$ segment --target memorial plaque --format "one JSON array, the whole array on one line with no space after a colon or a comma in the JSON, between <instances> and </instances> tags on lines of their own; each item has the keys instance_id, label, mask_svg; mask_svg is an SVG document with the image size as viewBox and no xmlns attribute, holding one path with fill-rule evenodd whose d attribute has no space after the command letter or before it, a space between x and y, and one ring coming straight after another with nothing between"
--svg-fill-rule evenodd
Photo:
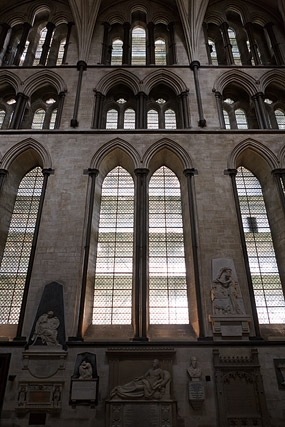
<instances>
[{"instance_id":1,"label":"memorial plaque","mask_svg":"<svg viewBox=\"0 0 285 427\"><path fill-rule=\"evenodd\" d=\"M140 404L124 404L124 427L147 427L145 426L152 427L156 427L160 426L159 407L158 405L150 404L138 405Z\"/></svg>"},{"instance_id":2,"label":"memorial plaque","mask_svg":"<svg viewBox=\"0 0 285 427\"><path fill-rule=\"evenodd\" d=\"M193 381L189 383L189 399L192 400L196 400L200 401L205 399L205 391L204 384L201 382L195 382Z\"/></svg>"},{"instance_id":3,"label":"memorial plaque","mask_svg":"<svg viewBox=\"0 0 285 427\"><path fill-rule=\"evenodd\" d=\"M71 401L84 401L88 400L91 401L95 401L97 396L97 382L96 378L91 380L72 380L71 397Z\"/></svg>"}]
</instances>

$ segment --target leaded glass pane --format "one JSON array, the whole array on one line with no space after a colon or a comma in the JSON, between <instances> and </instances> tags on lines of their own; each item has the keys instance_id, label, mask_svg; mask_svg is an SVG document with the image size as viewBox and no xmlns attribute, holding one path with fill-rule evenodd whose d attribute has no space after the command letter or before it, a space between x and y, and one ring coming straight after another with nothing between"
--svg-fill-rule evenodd
<instances>
[{"instance_id":1,"label":"leaded glass pane","mask_svg":"<svg viewBox=\"0 0 285 427\"><path fill-rule=\"evenodd\" d=\"M55 124L57 115L57 109L54 109L52 112L50 122L49 129L53 129L55 128Z\"/></svg>"},{"instance_id":2,"label":"leaded glass pane","mask_svg":"<svg viewBox=\"0 0 285 427\"><path fill-rule=\"evenodd\" d=\"M134 184L131 175L120 166L112 170L106 177L103 183L102 188L101 204L99 226L97 254L95 273L94 303L93 312L93 324L131 324L132 288L133 264L133 238L134 216Z\"/></svg>"},{"instance_id":3,"label":"leaded glass pane","mask_svg":"<svg viewBox=\"0 0 285 427\"><path fill-rule=\"evenodd\" d=\"M225 128L227 129L231 129L229 115L226 110L223 110L224 119L225 123Z\"/></svg>"},{"instance_id":4,"label":"leaded glass pane","mask_svg":"<svg viewBox=\"0 0 285 427\"><path fill-rule=\"evenodd\" d=\"M235 32L230 28L229 27L228 32L230 43L232 48L232 52L234 60L235 65L239 65L243 64L241 62L240 54L236 38Z\"/></svg>"},{"instance_id":5,"label":"leaded glass pane","mask_svg":"<svg viewBox=\"0 0 285 427\"><path fill-rule=\"evenodd\" d=\"M146 33L144 29L144 28L137 26L132 31L132 65L145 65L146 63Z\"/></svg>"},{"instance_id":6,"label":"leaded glass pane","mask_svg":"<svg viewBox=\"0 0 285 427\"><path fill-rule=\"evenodd\" d=\"M56 64L57 66L62 65L63 57L64 57L64 53L66 41L66 39L63 39L60 43L58 53L57 60Z\"/></svg>"},{"instance_id":7,"label":"leaded glass pane","mask_svg":"<svg viewBox=\"0 0 285 427\"><path fill-rule=\"evenodd\" d=\"M275 111L275 115L279 130L280 129L285 129L285 114L282 110L278 109L276 110Z\"/></svg>"},{"instance_id":8,"label":"leaded glass pane","mask_svg":"<svg viewBox=\"0 0 285 427\"><path fill-rule=\"evenodd\" d=\"M2 128L6 113L5 110L0 110L0 128Z\"/></svg>"},{"instance_id":9,"label":"leaded glass pane","mask_svg":"<svg viewBox=\"0 0 285 427\"><path fill-rule=\"evenodd\" d=\"M237 188L245 236L251 274L252 279L257 310L260 323L285 323L285 303L277 265L273 243L260 183L256 177L248 170L243 167L240 167L236 176Z\"/></svg>"},{"instance_id":10,"label":"leaded glass pane","mask_svg":"<svg viewBox=\"0 0 285 427\"><path fill-rule=\"evenodd\" d=\"M0 269L0 324L17 324L19 316L31 250L33 237L39 205L42 190L43 178L40 166L25 175L20 184L16 198L9 229L8 234Z\"/></svg>"},{"instance_id":11,"label":"leaded glass pane","mask_svg":"<svg viewBox=\"0 0 285 427\"><path fill-rule=\"evenodd\" d=\"M34 60L33 65L39 65L40 58L42 53L43 44L44 44L47 32L47 28L45 27L41 30L39 42L36 51Z\"/></svg>"},{"instance_id":12,"label":"leaded glass pane","mask_svg":"<svg viewBox=\"0 0 285 427\"><path fill-rule=\"evenodd\" d=\"M237 126L238 129L248 129L248 126L246 116L243 110L242 109L238 109L235 111Z\"/></svg>"},{"instance_id":13,"label":"leaded glass pane","mask_svg":"<svg viewBox=\"0 0 285 427\"><path fill-rule=\"evenodd\" d=\"M117 129L118 127L118 111L114 109L110 109L112 110L108 110L106 120L106 129Z\"/></svg>"},{"instance_id":14,"label":"leaded glass pane","mask_svg":"<svg viewBox=\"0 0 285 427\"><path fill-rule=\"evenodd\" d=\"M132 109L129 108L125 110L124 117L124 129L135 129L135 111Z\"/></svg>"},{"instance_id":15,"label":"leaded glass pane","mask_svg":"<svg viewBox=\"0 0 285 427\"><path fill-rule=\"evenodd\" d=\"M174 111L170 109L168 109L165 113L165 129L176 129L176 115Z\"/></svg>"},{"instance_id":16,"label":"leaded glass pane","mask_svg":"<svg viewBox=\"0 0 285 427\"><path fill-rule=\"evenodd\" d=\"M33 129L42 129L45 117L45 110L41 109L37 109L39 110L36 110L33 117L32 128Z\"/></svg>"},{"instance_id":17,"label":"leaded glass pane","mask_svg":"<svg viewBox=\"0 0 285 427\"><path fill-rule=\"evenodd\" d=\"M122 65L123 49L123 41L119 39L115 39L117 40L113 40L112 46L111 65Z\"/></svg>"},{"instance_id":18,"label":"leaded glass pane","mask_svg":"<svg viewBox=\"0 0 285 427\"><path fill-rule=\"evenodd\" d=\"M155 42L155 65L166 65L166 44L164 39L157 39Z\"/></svg>"},{"instance_id":19,"label":"leaded glass pane","mask_svg":"<svg viewBox=\"0 0 285 427\"><path fill-rule=\"evenodd\" d=\"M147 114L147 128L150 129L159 129L159 121L158 112L155 110L149 110Z\"/></svg>"},{"instance_id":20,"label":"leaded glass pane","mask_svg":"<svg viewBox=\"0 0 285 427\"><path fill-rule=\"evenodd\" d=\"M182 210L180 188L180 184L178 179L172 171L163 165L153 175L150 181L149 188L149 315L151 324L184 324L189 323L185 261L182 219Z\"/></svg>"}]
</instances>

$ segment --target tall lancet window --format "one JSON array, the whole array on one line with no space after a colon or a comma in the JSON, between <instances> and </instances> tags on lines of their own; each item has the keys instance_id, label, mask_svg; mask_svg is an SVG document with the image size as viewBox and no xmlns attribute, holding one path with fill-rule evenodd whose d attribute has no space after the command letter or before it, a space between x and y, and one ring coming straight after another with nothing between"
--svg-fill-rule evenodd
<instances>
[{"instance_id":1,"label":"tall lancet window","mask_svg":"<svg viewBox=\"0 0 285 427\"><path fill-rule=\"evenodd\" d=\"M123 41L119 39L115 39L112 43L111 66L112 65L122 65L123 51Z\"/></svg>"},{"instance_id":2,"label":"tall lancet window","mask_svg":"<svg viewBox=\"0 0 285 427\"><path fill-rule=\"evenodd\" d=\"M35 53L35 57L34 60L33 65L39 65L40 57L41 59L42 49L46 38L47 32L47 28L45 27L41 30L39 42Z\"/></svg>"},{"instance_id":3,"label":"tall lancet window","mask_svg":"<svg viewBox=\"0 0 285 427\"><path fill-rule=\"evenodd\" d=\"M146 65L146 34L145 29L139 26L137 26L133 28L132 33L132 65Z\"/></svg>"},{"instance_id":4,"label":"tall lancet window","mask_svg":"<svg viewBox=\"0 0 285 427\"><path fill-rule=\"evenodd\" d=\"M173 172L165 166L161 166L153 175L150 181L149 188L149 312L150 324L186 324L189 322L188 313L188 306L186 276L182 217L182 210L180 186L179 180Z\"/></svg>"},{"instance_id":5,"label":"tall lancet window","mask_svg":"<svg viewBox=\"0 0 285 427\"><path fill-rule=\"evenodd\" d=\"M273 243L261 186L257 178L248 170L240 166L236 177L237 187L245 237L250 268L254 291L255 299L259 320L261 324L280 323L285 323L285 305L284 296L278 270Z\"/></svg>"},{"instance_id":6,"label":"tall lancet window","mask_svg":"<svg viewBox=\"0 0 285 427\"><path fill-rule=\"evenodd\" d=\"M134 224L134 183L130 174L119 165L107 175L103 183L102 188L97 254L95 276L93 319L93 324L111 325L120 324L131 324L132 289L133 275L133 246Z\"/></svg>"},{"instance_id":7,"label":"tall lancet window","mask_svg":"<svg viewBox=\"0 0 285 427\"><path fill-rule=\"evenodd\" d=\"M17 324L19 318L26 277L28 268L32 245L33 238L42 190L43 178L42 172L40 167L36 167L24 176L19 186L13 211L3 256L0 269L0 324Z\"/></svg>"}]
</instances>

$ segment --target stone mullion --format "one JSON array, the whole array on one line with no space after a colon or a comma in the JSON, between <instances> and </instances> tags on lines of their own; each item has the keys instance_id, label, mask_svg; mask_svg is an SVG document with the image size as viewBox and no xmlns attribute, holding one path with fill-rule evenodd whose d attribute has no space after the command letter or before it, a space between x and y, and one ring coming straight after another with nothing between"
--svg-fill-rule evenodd
<instances>
[{"instance_id":1,"label":"stone mullion","mask_svg":"<svg viewBox=\"0 0 285 427\"><path fill-rule=\"evenodd\" d=\"M176 47L174 33L174 27L175 23L173 22L172 22L168 24L169 36L169 43L168 50L169 56L168 61L168 65L173 65L177 63L176 52Z\"/></svg>"},{"instance_id":2,"label":"stone mullion","mask_svg":"<svg viewBox=\"0 0 285 427\"><path fill-rule=\"evenodd\" d=\"M130 65L130 30L131 26L130 23L126 22L123 25L124 30L123 45L123 52L122 65Z\"/></svg>"},{"instance_id":3,"label":"stone mullion","mask_svg":"<svg viewBox=\"0 0 285 427\"><path fill-rule=\"evenodd\" d=\"M104 30L103 35L102 52L101 59L101 63L104 65L108 65L112 62L111 61L109 57L109 34L111 26L108 22L103 22Z\"/></svg>"},{"instance_id":4,"label":"stone mullion","mask_svg":"<svg viewBox=\"0 0 285 427\"><path fill-rule=\"evenodd\" d=\"M215 91L216 104L217 104L218 115L220 126L222 129L226 129L225 118L224 119L223 106L223 101L221 93L217 91Z\"/></svg>"},{"instance_id":5,"label":"stone mullion","mask_svg":"<svg viewBox=\"0 0 285 427\"><path fill-rule=\"evenodd\" d=\"M62 64L66 64L67 55L68 49L68 47L70 43L70 39L71 35L72 27L74 24L74 22L68 22L67 27L66 44L65 42L64 48L64 52L62 60Z\"/></svg>"},{"instance_id":6,"label":"stone mullion","mask_svg":"<svg viewBox=\"0 0 285 427\"><path fill-rule=\"evenodd\" d=\"M265 109L264 98L265 98L263 93L261 92L259 92L255 95L257 95L258 103L259 103L260 111L262 116L264 127L264 128L268 129L270 128L270 124L268 114L266 108Z\"/></svg>"},{"instance_id":7,"label":"stone mullion","mask_svg":"<svg viewBox=\"0 0 285 427\"><path fill-rule=\"evenodd\" d=\"M57 112L54 129L59 129L60 126L63 109L64 102L65 96L65 92L60 92L58 96L58 103Z\"/></svg>"},{"instance_id":8,"label":"stone mullion","mask_svg":"<svg viewBox=\"0 0 285 427\"><path fill-rule=\"evenodd\" d=\"M12 129L19 129L21 125L23 117L25 111L26 103L28 99L28 97L24 94L20 92L19 92L16 97L16 103L12 120L9 127Z\"/></svg>"},{"instance_id":9,"label":"stone mullion","mask_svg":"<svg viewBox=\"0 0 285 427\"><path fill-rule=\"evenodd\" d=\"M147 97L145 93L143 92L139 92L137 96L137 115L136 113L137 127L139 129L146 129L147 127L147 110L146 103Z\"/></svg>"},{"instance_id":10,"label":"stone mullion","mask_svg":"<svg viewBox=\"0 0 285 427\"><path fill-rule=\"evenodd\" d=\"M258 101L258 97L256 93L255 95L252 96L253 102L254 102L255 110L259 126L260 129L264 129L265 128L263 120L262 113L260 107L260 105Z\"/></svg>"},{"instance_id":11,"label":"stone mullion","mask_svg":"<svg viewBox=\"0 0 285 427\"><path fill-rule=\"evenodd\" d=\"M228 34L228 30L229 26L227 22L223 22L220 26L220 27L222 34L224 44L224 48L225 48L228 65L233 65L234 63L234 59L232 51L232 46L230 42L230 39Z\"/></svg>"},{"instance_id":12,"label":"stone mullion","mask_svg":"<svg viewBox=\"0 0 285 427\"><path fill-rule=\"evenodd\" d=\"M135 222L136 226L135 235L135 262L134 281L135 285L134 296L134 341L147 341L147 280L147 183L146 185L148 169L136 169L135 172L137 178L136 189L136 207L135 216L136 214Z\"/></svg>"},{"instance_id":13,"label":"stone mullion","mask_svg":"<svg viewBox=\"0 0 285 427\"><path fill-rule=\"evenodd\" d=\"M47 30L45 41L42 47L42 51L41 56L39 61L39 65L45 65L46 63L47 57L49 52L51 39L55 28L55 24L51 22L48 22L46 26Z\"/></svg>"},{"instance_id":14,"label":"stone mullion","mask_svg":"<svg viewBox=\"0 0 285 427\"><path fill-rule=\"evenodd\" d=\"M147 65L155 65L155 45L154 30L155 26L153 22L149 22L147 25L148 33L148 38L147 61Z\"/></svg>"},{"instance_id":15,"label":"stone mullion","mask_svg":"<svg viewBox=\"0 0 285 427\"><path fill-rule=\"evenodd\" d=\"M244 25L248 35L248 39L250 44L250 48L254 61L255 65L261 65L261 61L259 56L257 44L256 44L253 31L252 23L250 22L249 22Z\"/></svg>"}]
</instances>

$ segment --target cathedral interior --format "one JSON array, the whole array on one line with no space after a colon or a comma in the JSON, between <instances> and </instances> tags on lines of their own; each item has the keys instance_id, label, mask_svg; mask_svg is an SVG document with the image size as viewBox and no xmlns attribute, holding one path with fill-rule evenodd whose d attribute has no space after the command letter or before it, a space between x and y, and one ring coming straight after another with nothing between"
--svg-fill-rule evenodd
<instances>
[{"instance_id":1,"label":"cathedral interior","mask_svg":"<svg viewBox=\"0 0 285 427\"><path fill-rule=\"evenodd\" d=\"M0 6L0 423L2 427L46 426L51 427L218 427L243 426L284 427L285 406L285 0L2 0Z\"/></svg>"}]
</instances>

